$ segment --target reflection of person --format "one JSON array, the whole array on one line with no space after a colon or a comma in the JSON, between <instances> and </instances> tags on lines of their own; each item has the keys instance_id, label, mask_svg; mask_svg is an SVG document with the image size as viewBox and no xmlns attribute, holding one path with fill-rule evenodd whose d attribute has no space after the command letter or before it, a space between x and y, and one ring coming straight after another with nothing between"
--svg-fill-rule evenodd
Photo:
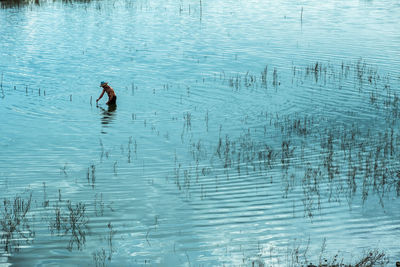
<instances>
[{"instance_id":1,"label":"reflection of person","mask_svg":"<svg viewBox=\"0 0 400 267\"><path fill-rule=\"evenodd\" d=\"M105 103L110 106L112 105L116 105L116 101L117 97L112 87L109 86L107 82L102 81L100 85L103 89L102 93L96 101L96 103L102 98L105 92L106 92L109 98L109 100Z\"/></svg>"},{"instance_id":2,"label":"reflection of person","mask_svg":"<svg viewBox=\"0 0 400 267\"><path fill-rule=\"evenodd\" d=\"M108 125L113 119L115 115L116 105L109 105L108 109L107 110L101 107L100 108L102 111L102 115L103 115L101 123L106 127L108 127L105 125Z\"/></svg>"}]
</instances>

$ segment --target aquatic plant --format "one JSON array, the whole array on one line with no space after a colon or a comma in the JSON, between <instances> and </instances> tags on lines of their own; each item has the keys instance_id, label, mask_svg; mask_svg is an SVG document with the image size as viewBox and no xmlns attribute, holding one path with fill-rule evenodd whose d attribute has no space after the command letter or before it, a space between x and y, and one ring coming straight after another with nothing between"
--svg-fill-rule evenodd
<instances>
[{"instance_id":1,"label":"aquatic plant","mask_svg":"<svg viewBox=\"0 0 400 267\"><path fill-rule=\"evenodd\" d=\"M111 261L113 252L114 252L113 245L113 239L116 233L116 231L110 221L107 225L108 231L106 239L107 240L107 244L109 252L108 256L108 260Z\"/></svg>"},{"instance_id":2,"label":"aquatic plant","mask_svg":"<svg viewBox=\"0 0 400 267\"><path fill-rule=\"evenodd\" d=\"M30 193L29 196L24 198L20 196L17 196L11 199L6 197L3 201L1 209L1 218L0 222L1 230L0 243L3 244L3 247L6 252L10 252L14 250L19 250L19 247L22 242L28 243L33 241L35 234L31 227L31 221L28 215L31 207L32 197L32 193Z\"/></svg>"},{"instance_id":3,"label":"aquatic plant","mask_svg":"<svg viewBox=\"0 0 400 267\"><path fill-rule=\"evenodd\" d=\"M389 263L388 257L383 250L375 249L369 249L365 251L358 257L350 259L340 252L333 255L326 255L327 240L324 238L319 251L312 252L310 249L310 238L306 243L295 240L292 241L285 251L281 251L285 256L284 262L276 262L273 256L273 254L278 252L276 247L269 247L269 256L265 257L265 252L262 247L258 244L257 254L243 258L244 266L281 266L296 267L300 266L305 267L362 267L385 266ZM314 261L317 264L313 264Z\"/></svg>"},{"instance_id":4,"label":"aquatic plant","mask_svg":"<svg viewBox=\"0 0 400 267\"><path fill-rule=\"evenodd\" d=\"M106 265L106 257L107 259L106 253L104 248L100 248L102 249L96 250L96 251L92 253L93 260L96 267L105 267Z\"/></svg>"},{"instance_id":5,"label":"aquatic plant","mask_svg":"<svg viewBox=\"0 0 400 267\"><path fill-rule=\"evenodd\" d=\"M40 1L38 0L1 0L0 3L0 7L3 8L21 8L25 6L32 5L40 5Z\"/></svg>"},{"instance_id":6,"label":"aquatic plant","mask_svg":"<svg viewBox=\"0 0 400 267\"><path fill-rule=\"evenodd\" d=\"M104 194L100 193L100 197L98 200L98 194L96 193L94 201L94 207L95 215L98 216L103 216L104 214L104 206L103 195Z\"/></svg>"},{"instance_id":7,"label":"aquatic plant","mask_svg":"<svg viewBox=\"0 0 400 267\"><path fill-rule=\"evenodd\" d=\"M86 237L88 230L88 223L89 219L86 213L86 206L84 203L80 202L74 205L70 201L66 201L66 203L63 207L58 204L54 207L54 219L50 220L49 224L51 232L63 236L69 236L69 241L67 247L68 250L72 250L75 246L80 251L86 243Z\"/></svg>"}]
</instances>

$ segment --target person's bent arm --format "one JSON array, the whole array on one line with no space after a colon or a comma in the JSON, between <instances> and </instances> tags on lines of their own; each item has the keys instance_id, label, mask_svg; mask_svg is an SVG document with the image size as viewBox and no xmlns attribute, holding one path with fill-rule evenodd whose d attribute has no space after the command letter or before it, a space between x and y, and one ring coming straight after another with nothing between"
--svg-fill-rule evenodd
<instances>
[{"instance_id":1,"label":"person's bent arm","mask_svg":"<svg viewBox=\"0 0 400 267\"><path fill-rule=\"evenodd\" d=\"M99 97L96 101L97 102L102 98L105 92L105 90L104 88L100 96Z\"/></svg>"}]
</instances>

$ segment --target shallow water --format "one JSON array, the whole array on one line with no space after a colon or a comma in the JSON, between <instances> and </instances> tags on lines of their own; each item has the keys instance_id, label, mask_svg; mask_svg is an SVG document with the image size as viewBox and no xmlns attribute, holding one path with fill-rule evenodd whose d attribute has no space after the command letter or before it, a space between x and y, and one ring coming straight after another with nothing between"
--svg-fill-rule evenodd
<instances>
[{"instance_id":1,"label":"shallow water","mask_svg":"<svg viewBox=\"0 0 400 267\"><path fill-rule=\"evenodd\" d=\"M400 83L400 34L398 30L400 4L395 1L306 2L274 1L201 1L135 1L119 1L84 3L48 3L0 10L0 61L1 81L0 104L0 197L13 200L16 194L27 200L32 192L32 201L25 220L31 228L15 230L7 248L3 229L0 250L0 265L32 266L77 264L84 265L227 266L251 265L263 262L269 266L286 266L332 258L337 254L347 262L354 263L366 250L382 249L388 257L390 267L400 256L397 240L399 236L400 150L398 91ZM103 98L96 107L95 100L101 92L98 83L107 80L119 96L116 110L108 110ZM85 205L83 215L75 224L71 224L68 203ZM6 202L0 204L4 222Z\"/></svg>"}]
</instances>

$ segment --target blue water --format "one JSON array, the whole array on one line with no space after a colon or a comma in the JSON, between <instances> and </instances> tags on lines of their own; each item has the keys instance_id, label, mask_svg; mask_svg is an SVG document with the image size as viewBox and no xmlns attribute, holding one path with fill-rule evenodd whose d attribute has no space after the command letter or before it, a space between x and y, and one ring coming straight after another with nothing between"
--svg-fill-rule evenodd
<instances>
[{"instance_id":1,"label":"blue water","mask_svg":"<svg viewBox=\"0 0 400 267\"><path fill-rule=\"evenodd\" d=\"M1 74L0 115L0 197L10 199L19 196L33 199L26 220L35 234L27 238L14 231L10 250L4 247L4 228L0 228L0 266L86 265L137 266L247 266L264 263L268 266L298 266L296 250L300 252L301 264L332 258L338 253L345 262L354 263L366 251L378 249L386 253L391 267L400 256L396 240L399 235L399 177L400 141L396 99L400 83L400 34L398 30L400 9L399 1L307 1L294 3L290 1L107 1L32 4L0 9L0 69ZM80 247L74 240L68 219L68 202L86 205L84 220L80 221L85 238ZM108 110L106 96L96 106L95 99L102 93L98 83L107 80L119 96L116 110ZM294 119L309 118L307 134L292 128ZM57 207L61 210L65 232L53 230ZM329 167L329 138L333 138L333 164ZM270 165L264 156L273 151ZM5 204L0 203L3 221ZM283 142L290 142L287 154ZM355 169L354 185L350 172Z\"/></svg>"}]
</instances>

